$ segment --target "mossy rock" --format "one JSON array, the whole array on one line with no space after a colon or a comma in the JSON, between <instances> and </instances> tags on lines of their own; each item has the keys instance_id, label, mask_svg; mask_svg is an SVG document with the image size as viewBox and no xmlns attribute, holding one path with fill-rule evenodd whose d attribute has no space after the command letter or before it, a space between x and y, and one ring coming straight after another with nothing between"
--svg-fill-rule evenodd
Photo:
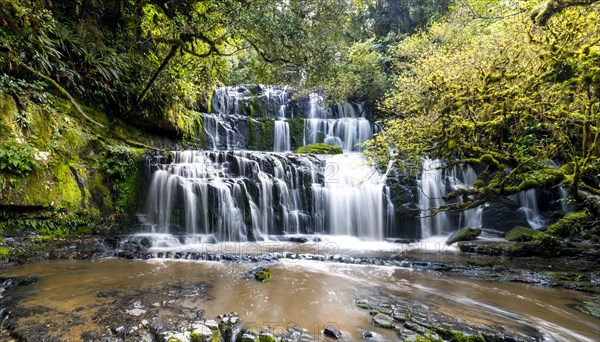
<instances>
[{"instance_id":1,"label":"mossy rock","mask_svg":"<svg viewBox=\"0 0 600 342\"><path fill-rule=\"evenodd\" d=\"M551 235L564 238L570 237L582 231L585 227L586 223L590 221L590 217L587 213L582 211L583 212L579 212L568 214L553 224L548 228L547 232Z\"/></svg>"},{"instance_id":2,"label":"mossy rock","mask_svg":"<svg viewBox=\"0 0 600 342\"><path fill-rule=\"evenodd\" d=\"M374 316L372 320L375 325L383 328L390 329L396 328L395 327L395 326L393 318L387 315L382 313L379 313Z\"/></svg>"},{"instance_id":3,"label":"mossy rock","mask_svg":"<svg viewBox=\"0 0 600 342\"><path fill-rule=\"evenodd\" d=\"M485 342L486 340L481 334L477 335L467 335L462 332L449 329L437 328L436 332L444 341L467 342Z\"/></svg>"},{"instance_id":4,"label":"mossy rock","mask_svg":"<svg viewBox=\"0 0 600 342\"><path fill-rule=\"evenodd\" d=\"M268 268L263 268L263 269L256 272L255 275L255 279L262 282L270 281L272 278L271 270Z\"/></svg>"},{"instance_id":5,"label":"mossy rock","mask_svg":"<svg viewBox=\"0 0 600 342\"><path fill-rule=\"evenodd\" d=\"M373 308L370 303L366 300L362 299L364 300L357 300L356 303L357 306L362 309L369 310L373 309Z\"/></svg>"},{"instance_id":6,"label":"mossy rock","mask_svg":"<svg viewBox=\"0 0 600 342\"><path fill-rule=\"evenodd\" d=\"M532 241L520 242L514 245L509 252L511 256L522 257L528 257L533 256L546 257L546 258L558 256L562 251L562 243L560 239L547 233L539 232L533 236Z\"/></svg>"},{"instance_id":7,"label":"mossy rock","mask_svg":"<svg viewBox=\"0 0 600 342\"><path fill-rule=\"evenodd\" d=\"M343 153L343 149L339 146L330 145L322 143L318 143L316 144L312 144L306 145L297 149L295 153L304 154L339 154Z\"/></svg>"},{"instance_id":8,"label":"mossy rock","mask_svg":"<svg viewBox=\"0 0 600 342\"><path fill-rule=\"evenodd\" d=\"M460 241L471 241L476 239L481 233L481 229L477 228L463 228L451 234L447 240L446 242L447 246Z\"/></svg>"},{"instance_id":9,"label":"mossy rock","mask_svg":"<svg viewBox=\"0 0 600 342\"><path fill-rule=\"evenodd\" d=\"M580 282L589 281L590 279L589 275L585 274L578 273L556 272L546 272L547 276L554 280L561 281L565 281Z\"/></svg>"},{"instance_id":10,"label":"mossy rock","mask_svg":"<svg viewBox=\"0 0 600 342\"><path fill-rule=\"evenodd\" d=\"M277 342L277 339L271 334L267 333L264 333L260 334L257 341L260 342Z\"/></svg>"},{"instance_id":11,"label":"mossy rock","mask_svg":"<svg viewBox=\"0 0 600 342\"><path fill-rule=\"evenodd\" d=\"M508 232L506 233L505 238L508 241L518 241L522 242L526 241L530 241L533 239L533 235L534 235L539 232L529 227L517 226L516 226Z\"/></svg>"}]
</instances>

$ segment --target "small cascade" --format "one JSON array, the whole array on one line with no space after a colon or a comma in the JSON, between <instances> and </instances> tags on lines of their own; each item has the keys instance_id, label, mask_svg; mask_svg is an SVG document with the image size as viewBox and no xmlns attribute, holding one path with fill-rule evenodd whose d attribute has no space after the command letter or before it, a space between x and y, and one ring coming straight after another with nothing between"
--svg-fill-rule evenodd
<instances>
[{"instance_id":1,"label":"small cascade","mask_svg":"<svg viewBox=\"0 0 600 342\"><path fill-rule=\"evenodd\" d=\"M274 146L273 150L276 152L283 152L290 151L291 147L291 143L290 128L288 123L284 120L274 120Z\"/></svg>"},{"instance_id":2,"label":"small cascade","mask_svg":"<svg viewBox=\"0 0 600 342\"><path fill-rule=\"evenodd\" d=\"M466 227L482 227L482 218L483 206L478 207L458 212L448 212L444 211L436 213L439 208L445 205L462 201L462 199L457 199L447 202L444 200L444 196L453 191L473 188L477 177L475 171L468 165L456 165L450 169L446 169L446 165L442 161L438 160L427 159L423 161L422 172L418 181L419 185L419 207L421 210L421 237L426 238L451 232Z\"/></svg>"},{"instance_id":3,"label":"small cascade","mask_svg":"<svg viewBox=\"0 0 600 342\"><path fill-rule=\"evenodd\" d=\"M571 211L568 204L567 200L569 195L569 192L566 187L561 187L563 186L559 187L560 199L560 205L561 209L564 213L568 213Z\"/></svg>"},{"instance_id":4,"label":"small cascade","mask_svg":"<svg viewBox=\"0 0 600 342\"><path fill-rule=\"evenodd\" d=\"M356 145L372 138L373 132L371 123L364 117L365 113L363 104L353 104L349 102L345 102L328 108L324 108L323 103L323 98L315 93L310 94L310 105L309 114L305 122L304 144L310 144L323 142L327 144L341 146L344 151L360 151L363 149Z\"/></svg>"},{"instance_id":5,"label":"small cascade","mask_svg":"<svg viewBox=\"0 0 600 342\"><path fill-rule=\"evenodd\" d=\"M382 176L368 165L359 154L341 155L329 157L317 157L260 152L236 151L173 151L173 162L165 163L164 157L158 156L148 161L152 173L144 216L152 234L176 234L201 235L200 241L250 241L270 239L271 235L292 234L322 234L349 235L376 240L382 240L385 232L391 229L393 208Z\"/></svg>"},{"instance_id":6,"label":"small cascade","mask_svg":"<svg viewBox=\"0 0 600 342\"><path fill-rule=\"evenodd\" d=\"M436 214L434 212L444 204L443 196L446 192L445 182L442 169L444 165L440 160L432 160L428 159L423 162L423 170L421 174L419 185L419 207L421 210L421 238L427 238L436 235L440 235L443 231L447 231L451 229L447 212L440 212Z\"/></svg>"},{"instance_id":7,"label":"small cascade","mask_svg":"<svg viewBox=\"0 0 600 342\"><path fill-rule=\"evenodd\" d=\"M538 209L538 205L536 193L536 189L532 189L523 191L518 194L518 198L520 206L519 211L524 214L530 227L534 229L538 229L546 225L546 221L541 214L540 210Z\"/></svg>"},{"instance_id":8,"label":"small cascade","mask_svg":"<svg viewBox=\"0 0 600 342\"><path fill-rule=\"evenodd\" d=\"M287 105L288 99L288 88L284 86L275 86L256 84L250 85L241 85L224 87L218 88L214 91L212 99L212 112L220 114L233 114L251 116L259 112L261 116L270 117L277 117L281 108Z\"/></svg>"},{"instance_id":9,"label":"small cascade","mask_svg":"<svg viewBox=\"0 0 600 342\"><path fill-rule=\"evenodd\" d=\"M453 192L460 189L470 189L474 188L474 185L477 178L477 174L471 166L467 165L455 165L449 172L448 181ZM460 228L466 227L477 228L482 227L482 220L483 206L469 209L456 213L458 221L455 225Z\"/></svg>"},{"instance_id":10,"label":"small cascade","mask_svg":"<svg viewBox=\"0 0 600 342\"><path fill-rule=\"evenodd\" d=\"M239 133L235 130L235 126L232 126L230 122L227 121L225 116L222 116L210 114L202 114L204 130L210 141L210 146L213 150L222 149L236 149L240 147Z\"/></svg>"}]
</instances>

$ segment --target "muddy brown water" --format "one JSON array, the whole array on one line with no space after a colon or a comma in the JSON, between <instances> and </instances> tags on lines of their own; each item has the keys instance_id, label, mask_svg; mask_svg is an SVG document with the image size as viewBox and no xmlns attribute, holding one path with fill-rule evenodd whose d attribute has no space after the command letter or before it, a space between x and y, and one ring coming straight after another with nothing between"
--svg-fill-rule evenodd
<instances>
[{"instance_id":1,"label":"muddy brown water","mask_svg":"<svg viewBox=\"0 0 600 342\"><path fill-rule=\"evenodd\" d=\"M132 308L131 303L123 306L112 299L97 294L113 291L142 293L137 305L155 315L160 311L150 311L156 304L168 306L155 295L171 284L210 284L207 289L210 298L182 293L173 306L193 307L204 310L204 318L214 318L221 313L237 311L245 325L270 326L275 331L293 325L301 327L316 340L322 339L321 330L328 323L337 325L349 340L360 340L364 331L374 331L377 340L395 340L394 332L374 327L367 311L356 307L355 300L362 298L377 298L383 301L407 300L425 305L430 310L444 313L460 321L491 326L501 326L514 331L529 326L537 327L547 340L568 341L596 341L599 337L600 324L598 319L572 309L570 305L593 299L588 294L563 289L543 288L514 283L491 283L431 272L386 266L356 265L312 261L286 260L270 265L273 277L271 282L261 283L244 276L257 264L231 264L203 261L102 259L94 261L52 261L23 265L3 272L3 277L38 277L38 282L4 294L22 310L44 307L31 321L24 317L21 324L59 324L61 319L79 320L74 328L70 328L65 340L78 340L82 332L92 329L103 330L102 322L94 322L99 307L107 305L115 312L121 313ZM143 296L145 291L154 295ZM142 320L143 315L134 319Z\"/></svg>"}]
</instances>

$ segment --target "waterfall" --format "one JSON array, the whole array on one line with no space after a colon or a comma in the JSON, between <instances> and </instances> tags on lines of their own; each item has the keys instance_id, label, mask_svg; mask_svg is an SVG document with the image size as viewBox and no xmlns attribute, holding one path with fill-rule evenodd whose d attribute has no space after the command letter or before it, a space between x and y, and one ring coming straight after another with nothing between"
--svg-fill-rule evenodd
<instances>
[{"instance_id":1,"label":"waterfall","mask_svg":"<svg viewBox=\"0 0 600 342\"><path fill-rule=\"evenodd\" d=\"M462 201L462 199L457 199L447 202L444 200L444 196L453 191L473 188L477 176L474 170L468 165L456 165L450 169L446 169L446 165L440 160L424 159L422 166L422 172L418 180L419 188L419 207L421 210L421 237L424 238L447 233L466 227L481 227L483 206L478 207L454 213L444 211L436 213L437 209L445 205Z\"/></svg>"},{"instance_id":2,"label":"waterfall","mask_svg":"<svg viewBox=\"0 0 600 342\"><path fill-rule=\"evenodd\" d=\"M530 227L534 229L538 229L544 226L546 223L538 208L537 198L535 189L531 189L529 190L523 191L518 194L518 198L520 206L519 211L525 214L525 216Z\"/></svg>"},{"instance_id":3,"label":"waterfall","mask_svg":"<svg viewBox=\"0 0 600 342\"><path fill-rule=\"evenodd\" d=\"M283 120L274 120L274 151L279 152L283 152L290 151L291 141L289 124Z\"/></svg>"},{"instance_id":4,"label":"waterfall","mask_svg":"<svg viewBox=\"0 0 600 342\"><path fill-rule=\"evenodd\" d=\"M443 196L446 192L442 171L443 163L439 160L428 160L423 161L423 169L419 183L419 207L421 210L421 237L425 238L441 234L443 230L450 230L450 225L446 212L441 212L434 215L435 211L444 204Z\"/></svg>"},{"instance_id":5,"label":"waterfall","mask_svg":"<svg viewBox=\"0 0 600 342\"><path fill-rule=\"evenodd\" d=\"M211 236L214 240L248 241L269 239L269 235L317 233L339 235L350 235L368 239L381 240L390 228L390 210L394 210L387 194L383 176L370 167L359 154L353 154L324 157L297 156L263 152L233 151L179 151L173 152L173 162L164 165L161 158L149 159L149 167L153 170L145 212L147 221L153 233L201 234Z\"/></svg>"},{"instance_id":6,"label":"waterfall","mask_svg":"<svg viewBox=\"0 0 600 342\"><path fill-rule=\"evenodd\" d=\"M371 123L363 116L365 112L363 105L346 102L327 108L323 108L323 98L315 93L310 94L310 107L308 117L305 121L304 144L310 144L323 142L327 144L340 146L345 151L360 151L363 149L356 145L372 138L373 132Z\"/></svg>"},{"instance_id":7,"label":"waterfall","mask_svg":"<svg viewBox=\"0 0 600 342\"><path fill-rule=\"evenodd\" d=\"M319 234L348 235L373 240L381 240L394 230L394 210L389 190L385 184L385 175L381 175L368 164L359 153L349 153L361 149L355 145L372 137L372 124L367 120L364 106L359 103L344 102L333 106L325 106L323 99L317 92L295 100L287 87L258 85L240 85L216 89L212 98L212 114L202 114L204 132L207 138L209 151L172 151L169 157L158 155L149 158L146 165L151 174L144 214L148 232L163 234L160 243L166 245L180 240L169 237L171 233L186 236L186 241L248 241L265 240L286 234ZM306 144L320 142L341 146L346 154L333 156L315 156L286 153L303 142ZM243 150L248 146L269 149L274 152Z\"/></svg>"}]
</instances>

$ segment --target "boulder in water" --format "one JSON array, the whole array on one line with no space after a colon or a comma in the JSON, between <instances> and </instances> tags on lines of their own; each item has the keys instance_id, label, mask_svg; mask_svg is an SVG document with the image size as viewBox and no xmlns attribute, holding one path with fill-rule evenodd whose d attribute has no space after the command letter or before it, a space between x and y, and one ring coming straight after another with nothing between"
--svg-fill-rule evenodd
<instances>
[{"instance_id":1,"label":"boulder in water","mask_svg":"<svg viewBox=\"0 0 600 342\"><path fill-rule=\"evenodd\" d=\"M323 331L324 335L332 338L339 339L342 335L341 331L334 326L330 325L327 325Z\"/></svg>"},{"instance_id":2,"label":"boulder in water","mask_svg":"<svg viewBox=\"0 0 600 342\"><path fill-rule=\"evenodd\" d=\"M531 228L527 227L519 226L517 226L513 228L513 229L506 233L505 238L508 241L531 241L533 237L533 235L537 233L537 231Z\"/></svg>"},{"instance_id":3,"label":"boulder in water","mask_svg":"<svg viewBox=\"0 0 600 342\"><path fill-rule=\"evenodd\" d=\"M446 242L447 246L457 242L462 241L471 241L476 239L481 233L481 229L479 228L463 228L459 230L450 235Z\"/></svg>"},{"instance_id":4,"label":"boulder in water","mask_svg":"<svg viewBox=\"0 0 600 342\"><path fill-rule=\"evenodd\" d=\"M385 328L389 329L393 329L395 327L393 318L388 315L381 313L379 313L374 316L372 320L375 325Z\"/></svg>"},{"instance_id":5,"label":"boulder in water","mask_svg":"<svg viewBox=\"0 0 600 342\"><path fill-rule=\"evenodd\" d=\"M270 281L272 277L270 268L260 267L258 267L247 273L249 276L253 277L257 280L263 282Z\"/></svg>"}]
</instances>

